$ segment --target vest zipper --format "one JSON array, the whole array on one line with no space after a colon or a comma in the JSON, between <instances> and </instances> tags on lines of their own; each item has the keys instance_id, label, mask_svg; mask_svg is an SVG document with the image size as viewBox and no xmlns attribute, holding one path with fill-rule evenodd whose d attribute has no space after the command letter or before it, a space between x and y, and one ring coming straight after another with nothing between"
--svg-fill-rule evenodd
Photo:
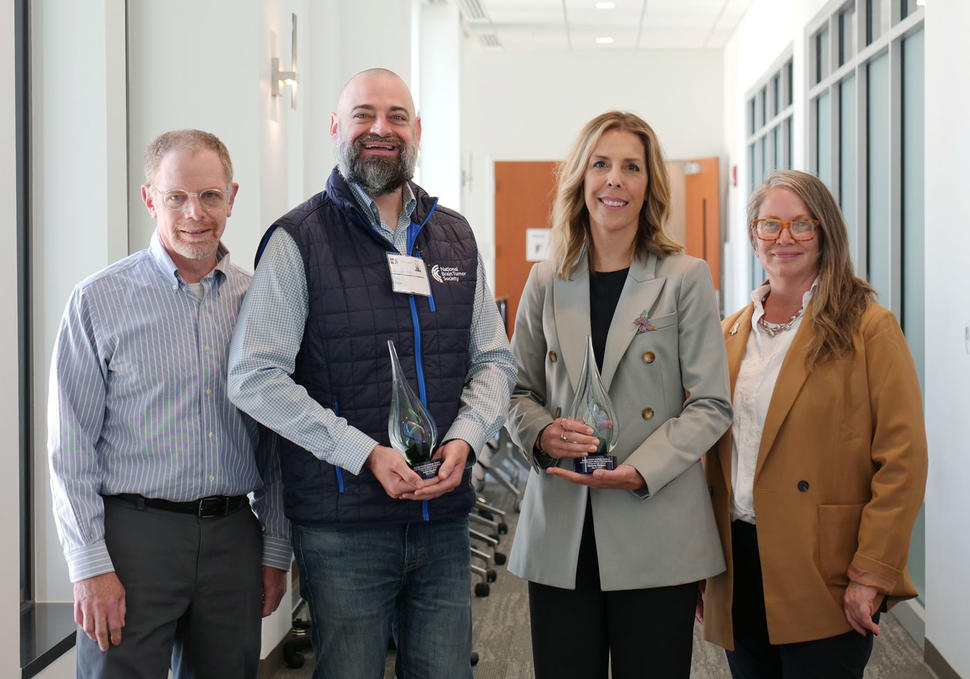
<instances>
[{"instance_id":1,"label":"vest zipper","mask_svg":"<svg viewBox=\"0 0 970 679\"><path fill-rule=\"evenodd\" d=\"M342 473L342 468L338 466L334 465L338 486L338 492L342 494L345 489L344 481ZM339 403L335 399L332 409L335 415L338 415L339 407Z\"/></svg>"}]
</instances>

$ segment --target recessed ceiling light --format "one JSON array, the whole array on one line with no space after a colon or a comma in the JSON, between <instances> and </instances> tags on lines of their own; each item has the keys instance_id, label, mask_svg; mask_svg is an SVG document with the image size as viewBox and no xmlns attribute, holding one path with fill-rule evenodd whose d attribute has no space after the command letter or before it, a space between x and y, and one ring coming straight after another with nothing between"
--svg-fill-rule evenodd
<instances>
[{"instance_id":1,"label":"recessed ceiling light","mask_svg":"<svg viewBox=\"0 0 970 679\"><path fill-rule=\"evenodd\" d=\"M597 9L614 9L616 5L614 2L601 1L594 4Z\"/></svg>"},{"instance_id":2,"label":"recessed ceiling light","mask_svg":"<svg viewBox=\"0 0 970 679\"><path fill-rule=\"evenodd\" d=\"M603 36L595 38L595 42L602 45L614 43L614 38L610 36Z\"/></svg>"}]
</instances>

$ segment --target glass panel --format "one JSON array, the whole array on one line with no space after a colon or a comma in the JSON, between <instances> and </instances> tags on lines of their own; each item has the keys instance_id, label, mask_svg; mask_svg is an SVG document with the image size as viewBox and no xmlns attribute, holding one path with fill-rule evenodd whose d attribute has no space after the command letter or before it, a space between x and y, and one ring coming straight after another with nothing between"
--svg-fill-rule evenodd
<instances>
[{"instance_id":1,"label":"glass panel","mask_svg":"<svg viewBox=\"0 0 970 679\"><path fill-rule=\"evenodd\" d=\"M776 152L777 126L768 131L765 137L765 161L764 163L766 176L772 172L777 167L776 162Z\"/></svg>"},{"instance_id":2,"label":"glass panel","mask_svg":"<svg viewBox=\"0 0 970 679\"><path fill-rule=\"evenodd\" d=\"M791 106L793 103L793 60L790 59L787 63L786 71L784 81L785 79L785 98L786 106Z\"/></svg>"},{"instance_id":3,"label":"glass panel","mask_svg":"<svg viewBox=\"0 0 970 679\"><path fill-rule=\"evenodd\" d=\"M758 177L755 172L755 145L753 144L748 147L749 188L750 192L753 193L757 186Z\"/></svg>"},{"instance_id":4,"label":"glass panel","mask_svg":"<svg viewBox=\"0 0 970 679\"><path fill-rule=\"evenodd\" d=\"M813 84L817 84L823 80L829 73L830 69L829 58L829 32L827 27L816 33L815 39L815 79Z\"/></svg>"},{"instance_id":5,"label":"glass panel","mask_svg":"<svg viewBox=\"0 0 970 679\"><path fill-rule=\"evenodd\" d=\"M755 144L755 148L753 170L753 176L754 180L752 184L753 188L760 186L764 178L764 137L760 137Z\"/></svg>"},{"instance_id":6,"label":"glass panel","mask_svg":"<svg viewBox=\"0 0 970 679\"><path fill-rule=\"evenodd\" d=\"M785 162L785 167L789 169L792 167L793 149L793 143L792 126L793 122L790 116L786 121L786 129L787 151Z\"/></svg>"},{"instance_id":7,"label":"glass panel","mask_svg":"<svg viewBox=\"0 0 970 679\"><path fill-rule=\"evenodd\" d=\"M853 57L856 51L855 47L856 39L856 17L855 4L851 4L840 13L838 18L839 34L839 66L844 64Z\"/></svg>"},{"instance_id":8,"label":"glass panel","mask_svg":"<svg viewBox=\"0 0 970 679\"><path fill-rule=\"evenodd\" d=\"M854 262L858 265L858 243L857 204L858 197L857 156L857 92L855 75L851 75L840 82L839 140L839 171L840 182L839 191L840 203L846 222L851 253Z\"/></svg>"},{"instance_id":9,"label":"glass panel","mask_svg":"<svg viewBox=\"0 0 970 679\"><path fill-rule=\"evenodd\" d=\"M755 130L755 101L753 97L748 103L748 134L750 135L754 134Z\"/></svg>"},{"instance_id":10,"label":"glass panel","mask_svg":"<svg viewBox=\"0 0 970 679\"><path fill-rule=\"evenodd\" d=\"M780 96L781 78L779 73L771 79L771 95L769 116L773 117L778 114L780 107Z\"/></svg>"},{"instance_id":11,"label":"glass panel","mask_svg":"<svg viewBox=\"0 0 970 679\"><path fill-rule=\"evenodd\" d=\"M902 46L902 326L914 358L921 385L924 380L924 252L924 34L922 29L904 40ZM922 601L925 594L925 527L922 509L912 535L908 564L910 573Z\"/></svg>"},{"instance_id":12,"label":"glass panel","mask_svg":"<svg viewBox=\"0 0 970 679\"><path fill-rule=\"evenodd\" d=\"M900 7L901 14L900 18L901 20L906 18L916 10L917 4L917 0L901 0Z\"/></svg>"},{"instance_id":13,"label":"glass panel","mask_svg":"<svg viewBox=\"0 0 970 679\"><path fill-rule=\"evenodd\" d=\"M764 88L755 95L754 106L754 127L753 131L758 132L764 125Z\"/></svg>"},{"instance_id":14,"label":"glass panel","mask_svg":"<svg viewBox=\"0 0 970 679\"><path fill-rule=\"evenodd\" d=\"M867 191L868 225L868 280L878 292L880 305L892 307L891 291L890 240L891 236L890 213L890 143L889 112L890 108L889 85L889 52L884 52L867 65L868 88L867 111L868 186Z\"/></svg>"},{"instance_id":15,"label":"glass panel","mask_svg":"<svg viewBox=\"0 0 970 679\"><path fill-rule=\"evenodd\" d=\"M784 156L784 147L785 143L782 125L777 125L773 131L773 142L774 156L773 167L776 169L787 169Z\"/></svg>"},{"instance_id":16,"label":"glass panel","mask_svg":"<svg viewBox=\"0 0 970 679\"><path fill-rule=\"evenodd\" d=\"M816 152L817 150L815 173L825 184L831 188L832 165L831 160L832 139L831 102L831 93L827 90L816 99Z\"/></svg>"},{"instance_id":17,"label":"glass panel","mask_svg":"<svg viewBox=\"0 0 970 679\"><path fill-rule=\"evenodd\" d=\"M887 31L890 25L891 14L890 11L890 0L867 0L867 44L870 44L877 39Z\"/></svg>"}]
</instances>

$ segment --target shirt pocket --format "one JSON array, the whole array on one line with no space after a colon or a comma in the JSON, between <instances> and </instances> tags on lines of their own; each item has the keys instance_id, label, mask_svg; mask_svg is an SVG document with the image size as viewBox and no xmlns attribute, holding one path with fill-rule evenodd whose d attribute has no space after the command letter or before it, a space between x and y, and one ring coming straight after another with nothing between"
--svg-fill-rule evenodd
<instances>
[{"instance_id":1,"label":"shirt pocket","mask_svg":"<svg viewBox=\"0 0 970 679\"><path fill-rule=\"evenodd\" d=\"M848 568L858 548L858 533L864 504L852 504L848 505L818 505L818 569L827 585L834 586L844 586L848 584Z\"/></svg>"}]
</instances>

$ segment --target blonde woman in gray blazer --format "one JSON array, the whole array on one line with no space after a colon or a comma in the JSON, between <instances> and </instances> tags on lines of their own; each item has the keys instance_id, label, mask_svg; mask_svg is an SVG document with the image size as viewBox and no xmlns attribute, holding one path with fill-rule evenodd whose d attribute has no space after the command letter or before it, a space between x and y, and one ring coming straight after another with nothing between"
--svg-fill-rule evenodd
<instances>
[{"instance_id":1,"label":"blonde woman in gray blazer","mask_svg":"<svg viewBox=\"0 0 970 679\"><path fill-rule=\"evenodd\" d=\"M510 571L528 580L536 679L605 679L611 663L614 679L689 677L697 582L723 571L725 566L700 458L728 428L732 418L726 357L709 269L703 261L685 255L663 230L670 195L663 156L654 132L641 118L628 113L608 112L587 123L561 171L553 213L554 258L533 267L519 305L512 345L520 369L507 428L533 464L510 558ZM601 375L615 409L618 423L617 468L584 475L573 471L573 459L596 450L596 439L582 422L565 418L582 370L587 336L591 336Z\"/></svg>"}]
</instances>

